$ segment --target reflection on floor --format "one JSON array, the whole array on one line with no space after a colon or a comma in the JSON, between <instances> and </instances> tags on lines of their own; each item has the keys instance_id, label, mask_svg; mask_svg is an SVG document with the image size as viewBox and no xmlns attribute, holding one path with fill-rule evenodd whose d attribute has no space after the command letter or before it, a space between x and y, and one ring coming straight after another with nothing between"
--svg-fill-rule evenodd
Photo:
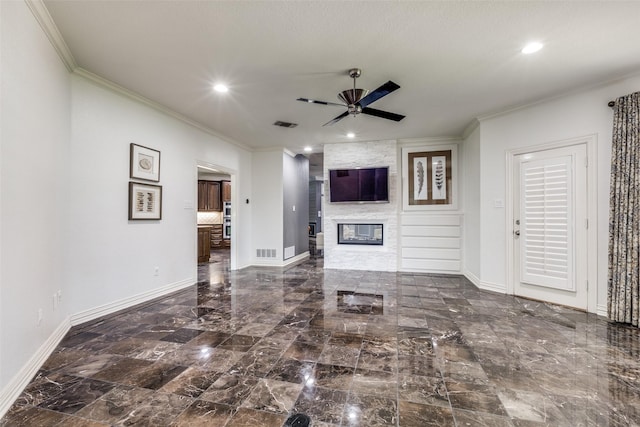
<instances>
[{"instance_id":1,"label":"reflection on floor","mask_svg":"<svg viewBox=\"0 0 640 427\"><path fill-rule=\"evenodd\" d=\"M199 285L95 323L72 329L0 424L10 426L105 426L109 425L182 426L290 426L308 416L312 426L624 426L640 424L640 341L639 330L612 324L598 317L555 306L479 291L463 277L352 271L323 270L321 258L287 269L250 268L229 273L226 260L199 266Z\"/></svg>"},{"instance_id":2,"label":"reflection on floor","mask_svg":"<svg viewBox=\"0 0 640 427\"><path fill-rule=\"evenodd\" d=\"M220 272L225 271L229 269L230 257L230 249L226 248L221 249L211 249L210 253L209 264L216 264L215 269Z\"/></svg>"}]
</instances>

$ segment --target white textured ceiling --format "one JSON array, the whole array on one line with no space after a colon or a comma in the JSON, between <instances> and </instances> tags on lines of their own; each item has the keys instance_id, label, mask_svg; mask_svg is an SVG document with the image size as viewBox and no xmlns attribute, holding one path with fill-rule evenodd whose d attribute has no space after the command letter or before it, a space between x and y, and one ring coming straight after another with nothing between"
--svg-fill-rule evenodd
<instances>
[{"instance_id":1,"label":"white textured ceiling","mask_svg":"<svg viewBox=\"0 0 640 427\"><path fill-rule=\"evenodd\" d=\"M640 2L533 2L513 1L447 2L327 1L67 1L44 1L78 66L163 105L238 142L256 148L283 146L299 153L302 146L345 141L346 131L355 131L359 140L460 136L474 118L543 99L589 85L640 72ZM353 86L346 70L355 66L364 70L357 86L372 90L390 79L402 87L370 106L408 116L401 123L368 116L348 117L333 126L321 126L344 110L339 107L303 103L295 100L301 97L337 102L337 93ZM546 45L539 53L527 56L519 53L524 44L535 39ZM232 90L223 97L210 91L212 82L222 80L228 83ZM293 130L271 125L277 120L299 123Z\"/></svg>"}]
</instances>

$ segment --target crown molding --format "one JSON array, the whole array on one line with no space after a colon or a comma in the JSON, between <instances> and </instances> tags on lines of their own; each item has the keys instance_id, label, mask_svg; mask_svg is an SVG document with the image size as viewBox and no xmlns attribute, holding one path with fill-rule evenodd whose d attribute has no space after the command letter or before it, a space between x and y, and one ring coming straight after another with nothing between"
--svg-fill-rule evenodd
<instances>
[{"instance_id":1,"label":"crown molding","mask_svg":"<svg viewBox=\"0 0 640 427\"><path fill-rule=\"evenodd\" d=\"M478 119L474 118L464 130L462 135L462 139L465 140L480 126L480 122Z\"/></svg>"},{"instance_id":2,"label":"crown molding","mask_svg":"<svg viewBox=\"0 0 640 427\"><path fill-rule=\"evenodd\" d=\"M476 120L481 122L487 120L499 117L535 106L543 104L591 90L593 90L605 87L627 79L640 76L640 71L636 70L636 71L594 83L586 84L570 90L548 97L531 102L519 105L503 110L491 112L486 114L477 116ZM610 99L606 98L603 102L605 106Z\"/></svg>"},{"instance_id":3,"label":"crown molding","mask_svg":"<svg viewBox=\"0 0 640 427\"><path fill-rule=\"evenodd\" d=\"M285 148L284 147L283 152L294 158L296 157L297 153L294 152L287 148Z\"/></svg>"},{"instance_id":4,"label":"crown molding","mask_svg":"<svg viewBox=\"0 0 640 427\"><path fill-rule=\"evenodd\" d=\"M442 137L433 137L413 138L399 139L397 140L398 146L407 146L427 144L429 145L433 144L442 143L461 143L461 137L444 136Z\"/></svg>"},{"instance_id":5,"label":"crown molding","mask_svg":"<svg viewBox=\"0 0 640 427\"><path fill-rule=\"evenodd\" d=\"M64 40L58 28L43 2L42 0L24 0L56 51L69 72L73 72L78 66L68 46Z\"/></svg>"},{"instance_id":6,"label":"crown molding","mask_svg":"<svg viewBox=\"0 0 640 427\"><path fill-rule=\"evenodd\" d=\"M102 87L117 93L147 106L183 122L200 130L223 141L248 151L254 151L254 149L231 138L221 134L206 126L168 108L161 104L151 100L137 93L123 87L109 80L95 74L80 67L76 67L73 74L88 80Z\"/></svg>"},{"instance_id":7,"label":"crown molding","mask_svg":"<svg viewBox=\"0 0 640 427\"><path fill-rule=\"evenodd\" d=\"M392 138L387 138L385 139L352 139L340 141L331 141L323 142L323 149L325 145L347 144L362 143L360 144L371 143L390 143L399 144L400 140Z\"/></svg>"},{"instance_id":8,"label":"crown molding","mask_svg":"<svg viewBox=\"0 0 640 427\"><path fill-rule=\"evenodd\" d=\"M292 152L285 147L283 146L269 146L265 147L253 147L252 150L254 152L266 152L279 151L284 153L285 151L286 150Z\"/></svg>"}]
</instances>

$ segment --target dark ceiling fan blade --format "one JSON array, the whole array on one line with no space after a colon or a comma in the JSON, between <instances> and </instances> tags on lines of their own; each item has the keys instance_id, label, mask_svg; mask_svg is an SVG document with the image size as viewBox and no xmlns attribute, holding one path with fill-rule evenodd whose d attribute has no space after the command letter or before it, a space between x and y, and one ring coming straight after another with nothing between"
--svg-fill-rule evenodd
<instances>
[{"instance_id":1,"label":"dark ceiling fan blade","mask_svg":"<svg viewBox=\"0 0 640 427\"><path fill-rule=\"evenodd\" d=\"M357 103L363 108L394 91L400 88L400 86L392 81L388 81L388 82L384 84L366 96Z\"/></svg>"},{"instance_id":2,"label":"dark ceiling fan blade","mask_svg":"<svg viewBox=\"0 0 640 427\"><path fill-rule=\"evenodd\" d=\"M304 98L298 98L297 100L299 101L324 105L333 105L337 106L346 107L346 105L337 103L322 101L315 100Z\"/></svg>"},{"instance_id":3,"label":"dark ceiling fan blade","mask_svg":"<svg viewBox=\"0 0 640 427\"><path fill-rule=\"evenodd\" d=\"M365 114L374 116L391 120L396 121L401 121L406 116L398 114L384 111L367 107L362 109L362 113Z\"/></svg>"},{"instance_id":4,"label":"dark ceiling fan blade","mask_svg":"<svg viewBox=\"0 0 640 427\"><path fill-rule=\"evenodd\" d=\"M346 111L345 112L336 117L330 121L324 124L323 126L332 125L339 121L350 114L348 113L350 112Z\"/></svg>"}]
</instances>

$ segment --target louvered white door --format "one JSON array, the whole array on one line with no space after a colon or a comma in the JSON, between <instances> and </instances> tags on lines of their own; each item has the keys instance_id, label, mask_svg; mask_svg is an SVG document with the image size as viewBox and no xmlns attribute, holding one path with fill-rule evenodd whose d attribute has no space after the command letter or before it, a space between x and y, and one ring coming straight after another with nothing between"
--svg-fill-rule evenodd
<instances>
[{"instance_id":1,"label":"louvered white door","mask_svg":"<svg viewBox=\"0 0 640 427\"><path fill-rule=\"evenodd\" d=\"M514 212L515 266L515 294L540 300L586 309L587 305L586 260L587 253L586 186L586 146L582 144L574 146L517 155L514 181L517 185Z\"/></svg>"}]
</instances>

